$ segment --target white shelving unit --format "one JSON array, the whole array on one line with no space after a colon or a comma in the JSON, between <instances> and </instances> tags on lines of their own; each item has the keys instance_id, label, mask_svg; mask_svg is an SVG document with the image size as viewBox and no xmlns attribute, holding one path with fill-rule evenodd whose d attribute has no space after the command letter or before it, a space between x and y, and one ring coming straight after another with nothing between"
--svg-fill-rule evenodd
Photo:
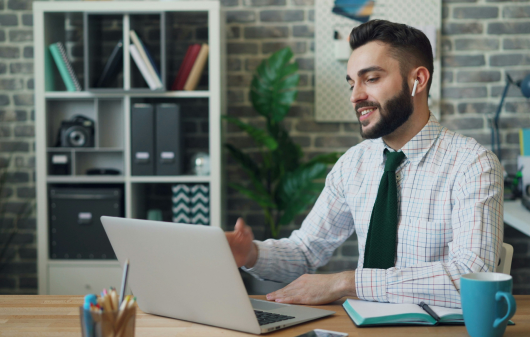
<instances>
[{"instance_id":1,"label":"white shelving unit","mask_svg":"<svg viewBox=\"0 0 530 337\"><path fill-rule=\"evenodd\" d=\"M144 189L151 184L208 183L210 188L210 223L214 226L224 226L221 202L221 115L223 111L223 72L224 38L219 1L131 2L38 2L34 3L35 67L37 217L38 249L38 294L84 294L98 291L111 285L119 286L121 279L121 269L117 260L54 259L50 257L49 187L64 184L84 186L110 184L123 186L124 196L124 216L130 218L144 218L145 200ZM131 176L131 106L136 102L191 104L198 102L206 106L207 150L210 156L211 172L209 176L182 175L178 176ZM171 35L181 16L205 18L206 41L209 45L209 54L207 66L207 85L192 91L149 90L129 56L129 29L141 29L141 23L155 21L160 27L160 50L155 50L155 58L159 60L164 86L168 89L180 65L172 63L175 52L172 46L185 43L178 34ZM77 74L82 80L83 92L66 92L59 76L55 77L55 86L59 91L46 91L46 81L47 72L44 55L48 46L58 41L66 42L66 26L71 15L82 21L84 66ZM116 85L108 89L90 88L95 73L89 68L99 56L88 50L89 46L100 41L87 41L88 30L101 29L92 25L105 24L111 19L118 21L124 43L123 54L123 70ZM68 148L56 147L55 140L61 121L77 114L86 115L95 121L95 146L91 148ZM70 156L72 164L70 175L49 175L49 156L54 153L64 153ZM119 169L123 174L114 176L90 176L85 174L87 168L102 165ZM182 58L186 50L181 48Z\"/></svg>"}]
</instances>

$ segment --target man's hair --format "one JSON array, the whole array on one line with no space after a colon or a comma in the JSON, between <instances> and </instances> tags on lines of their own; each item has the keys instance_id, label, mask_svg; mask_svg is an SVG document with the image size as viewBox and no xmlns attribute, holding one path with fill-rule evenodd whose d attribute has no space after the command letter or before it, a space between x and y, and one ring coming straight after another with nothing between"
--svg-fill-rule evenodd
<instances>
[{"instance_id":1,"label":"man's hair","mask_svg":"<svg viewBox=\"0 0 530 337\"><path fill-rule=\"evenodd\" d=\"M390 55L399 62L401 75L405 78L412 67L423 66L428 69L430 76L427 86L427 94L428 94L432 83L433 67L433 53L430 42L423 32L415 28L406 25L383 20L371 20L354 28L350 35L350 44L352 51L372 41L379 41L387 44L390 48Z\"/></svg>"}]
</instances>

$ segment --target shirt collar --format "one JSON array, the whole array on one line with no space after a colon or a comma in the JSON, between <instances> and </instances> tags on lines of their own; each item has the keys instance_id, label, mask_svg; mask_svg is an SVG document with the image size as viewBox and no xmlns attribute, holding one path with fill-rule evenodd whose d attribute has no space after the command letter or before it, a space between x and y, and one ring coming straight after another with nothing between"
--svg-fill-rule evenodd
<instances>
[{"instance_id":1,"label":"shirt collar","mask_svg":"<svg viewBox=\"0 0 530 337\"><path fill-rule=\"evenodd\" d=\"M428 122L419 133L415 135L412 139L403 146L401 150L406 155L406 159L410 161L413 165L418 165L428 151L432 146L434 142L439 136L443 128L439 123L435 116L430 112L430 117ZM392 152L395 152L383 141L382 137L372 141L376 144L376 149L380 154L381 165L384 165L384 150L387 149Z\"/></svg>"}]
</instances>

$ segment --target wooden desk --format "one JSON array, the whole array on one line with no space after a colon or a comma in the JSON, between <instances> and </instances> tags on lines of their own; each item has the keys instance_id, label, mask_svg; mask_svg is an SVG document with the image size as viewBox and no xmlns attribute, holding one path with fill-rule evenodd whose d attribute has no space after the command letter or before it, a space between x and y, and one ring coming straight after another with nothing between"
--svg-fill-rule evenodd
<instances>
[{"instance_id":1,"label":"wooden desk","mask_svg":"<svg viewBox=\"0 0 530 337\"><path fill-rule=\"evenodd\" d=\"M78 309L84 299L80 296L18 295L16 296L0 296L0 336L63 336L81 336L79 313ZM356 328L344 311L341 306L343 299L333 304L319 307L337 312L334 316L299 325L265 335L270 337L285 336L296 336L316 328L347 332L350 337L361 336L409 337L418 335L441 336L468 336L464 326L408 327ZM171 336L201 337L232 336L256 336L234 331L145 314L138 309L136 325L136 337ZM507 327L505 337L530 336L530 295L515 295L518 308L513 320L517 325ZM252 296L261 299L265 296Z\"/></svg>"}]
</instances>

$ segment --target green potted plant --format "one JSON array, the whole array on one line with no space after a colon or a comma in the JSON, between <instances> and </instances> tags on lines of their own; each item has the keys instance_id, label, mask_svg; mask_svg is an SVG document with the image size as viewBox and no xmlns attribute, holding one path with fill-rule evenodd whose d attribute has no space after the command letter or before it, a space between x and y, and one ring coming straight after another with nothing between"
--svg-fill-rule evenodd
<instances>
[{"instance_id":1,"label":"green potted plant","mask_svg":"<svg viewBox=\"0 0 530 337\"><path fill-rule=\"evenodd\" d=\"M281 227L290 224L296 216L306 210L316 199L324 187L323 179L327 173L328 165L336 163L341 154L336 152L317 156L303 163L303 152L300 146L295 144L282 124L282 120L286 117L292 104L296 99L298 91L296 88L299 82L298 64L289 62L294 54L288 47L274 53L257 67L251 83L250 98L255 111L265 119L265 128L261 129L229 116L223 116L227 121L234 124L249 135L260 149L260 160L256 161L249 155L229 143L225 145L231 155L247 173L251 183L250 187L231 182L230 186L258 203L263 209L267 224L265 237L279 238Z\"/></svg>"}]
</instances>

